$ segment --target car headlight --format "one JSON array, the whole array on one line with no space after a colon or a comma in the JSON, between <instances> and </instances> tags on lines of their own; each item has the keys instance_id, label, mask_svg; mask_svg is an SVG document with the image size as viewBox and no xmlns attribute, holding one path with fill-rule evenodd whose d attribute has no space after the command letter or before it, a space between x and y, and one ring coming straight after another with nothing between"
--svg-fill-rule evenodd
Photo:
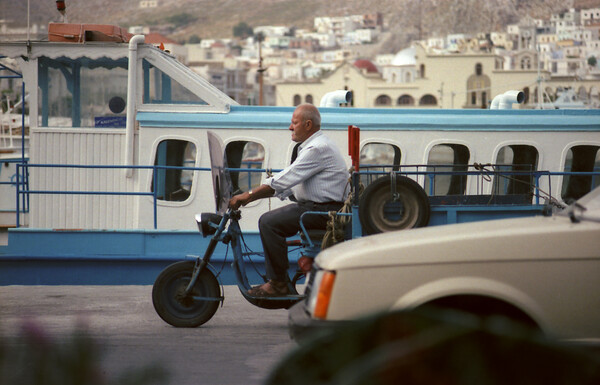
<instances>
[{"instance_id":1,"label":"car headlight","mask_svg":"<svg viewBox=\"0 0 600 385\"><path fill-rule=\"evenodd\" d=\"M334 284L336 274L334 271L319 270L316 273L308 303L308 311L312 314L313 318L322 319L326 319Z\"/></svg>"}]
</instances>

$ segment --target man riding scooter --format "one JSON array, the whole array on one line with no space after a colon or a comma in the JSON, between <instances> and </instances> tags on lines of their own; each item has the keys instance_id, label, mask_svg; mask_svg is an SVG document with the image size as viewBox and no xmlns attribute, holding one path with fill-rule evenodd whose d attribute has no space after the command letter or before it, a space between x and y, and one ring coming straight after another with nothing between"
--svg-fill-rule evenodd
<instances>
[{"instance_id":1,"label":"man riding scooter","mask_svg":"<svg viewBox=\"0 0 600 385\"><path fill-rule=\"evenodd\" d=\"M297 156L290 165L272 177L266 179L261 186L233 197L229 200L229 207L235 210L255 200L275 196L282 200L289 198L293 203L263 214L259 220L259 229L266 260L266 271L269 281L248 291L249 295L255 297L277 297L289 294L287 270L289 265L287 250L286 238L297 234L300 229L300 218L306 211L338 211L343 205L348 193L346 188L348 177L346 163L339 149L320 129L321 117L317 108L310 104L301 104L294 110L289 129L292 133L292 141L299 143ZM303 220L306 229L326 229L327 217L319 215L308 215Z\"/></svg>"}]
</instances>

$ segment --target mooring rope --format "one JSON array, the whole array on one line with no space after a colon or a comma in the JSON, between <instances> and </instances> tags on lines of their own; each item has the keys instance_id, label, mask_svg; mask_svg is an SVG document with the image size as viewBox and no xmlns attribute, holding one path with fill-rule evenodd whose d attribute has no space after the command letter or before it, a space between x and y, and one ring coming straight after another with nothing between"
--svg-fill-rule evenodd
<instances>
[{"instance_id":1,"label":"mooring rope","mask_svg":"<svg viewBox=\"0 0 600 385\"><path fill-rule=\"evenodd\" d=\"M351 216L345 215L338 215L338 213L348 214L352 212L352 203L355 196L351 188L343 206L337 211L330 211L325 234L322 241L321 248L322 250L345 240L346 230L347 225L351 220ZM348 179L347 187L352 185L352 174L354 170L352 166L349 171L350 175ZM359 197L361 196L364 190L364 186L361 181L359 184Z\"/></svg>"}]
</instances>

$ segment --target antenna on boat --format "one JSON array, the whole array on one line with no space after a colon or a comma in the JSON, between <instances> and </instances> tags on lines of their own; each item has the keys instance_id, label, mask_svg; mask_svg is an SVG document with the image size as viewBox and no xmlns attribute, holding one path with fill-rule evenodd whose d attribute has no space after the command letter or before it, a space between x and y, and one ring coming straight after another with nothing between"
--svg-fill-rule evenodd
<instances>
[{"instance_id":1,"label":"antenna on boat","mask_svg":"<svg viewBox=\"0 0 600 385\"><path fill-rule=\"evenodd\" d=\"M30 41L30 0L27 0L27 41Z\"/></svg>"},{"instance_id":2,"label":"antenna on boat","mask_svg":"<svg viewBox=\"0 0 600 385\"><path fill-rule=\"evenodd\" d=\"M66 13L66 5L64 0L56 0L56 3L57 9L61 14L63 17L63 22L67 22Z\"/></svg>"},{"instance_id":3,"label":"antenna on boat","mask_svg":"<svg viewBox=\"0 0 600 385\"><path fill-rule=\"evenodd\" d=\"M543 92L542 88L543 86L542 82L543 82L541 75L540 66L541 66L540 57L540 45L536 43L537 63L537 80L538 108L540 109L544 109L543 104Z\"/></svg>"},{"instance_id":4,"label":"antenna on boat","mask_svg":"<svg viewBox=\"0 0 600 385\"><path fill-rule=\"evenodd\" d=\"M263 98L264 76L264 72L267 68L263 68L263 64L262 49L261 50L263 39L264 41L264 36L261 31L253 37L258 44L258 58L259 60L257 72L258 72L259 84L259 105L262 106L264 102Z\"/></svg>"}]
</instances>

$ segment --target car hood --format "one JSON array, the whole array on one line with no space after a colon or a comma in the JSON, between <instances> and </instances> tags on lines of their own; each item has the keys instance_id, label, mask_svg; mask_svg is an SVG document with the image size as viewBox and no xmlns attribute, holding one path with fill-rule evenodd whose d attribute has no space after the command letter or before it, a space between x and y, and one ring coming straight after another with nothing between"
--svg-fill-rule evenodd
<instances>
[{"instance_id":1,"label":"car hood","mask_svg":"<svg viewBox=\"0 0 600 385\"><path fill-rule=\"evenodd\" d=\"M495 220L438 226L391 232L359 238L339 244L323 251L318 255L316 262L320 268L331 270L419 264L506 261L516 260L583 258L597 257L600 249L600 223L592 221L573 221L566 215L557 215L550 217L535 217Z\"/></svg>"}]
</instances>

